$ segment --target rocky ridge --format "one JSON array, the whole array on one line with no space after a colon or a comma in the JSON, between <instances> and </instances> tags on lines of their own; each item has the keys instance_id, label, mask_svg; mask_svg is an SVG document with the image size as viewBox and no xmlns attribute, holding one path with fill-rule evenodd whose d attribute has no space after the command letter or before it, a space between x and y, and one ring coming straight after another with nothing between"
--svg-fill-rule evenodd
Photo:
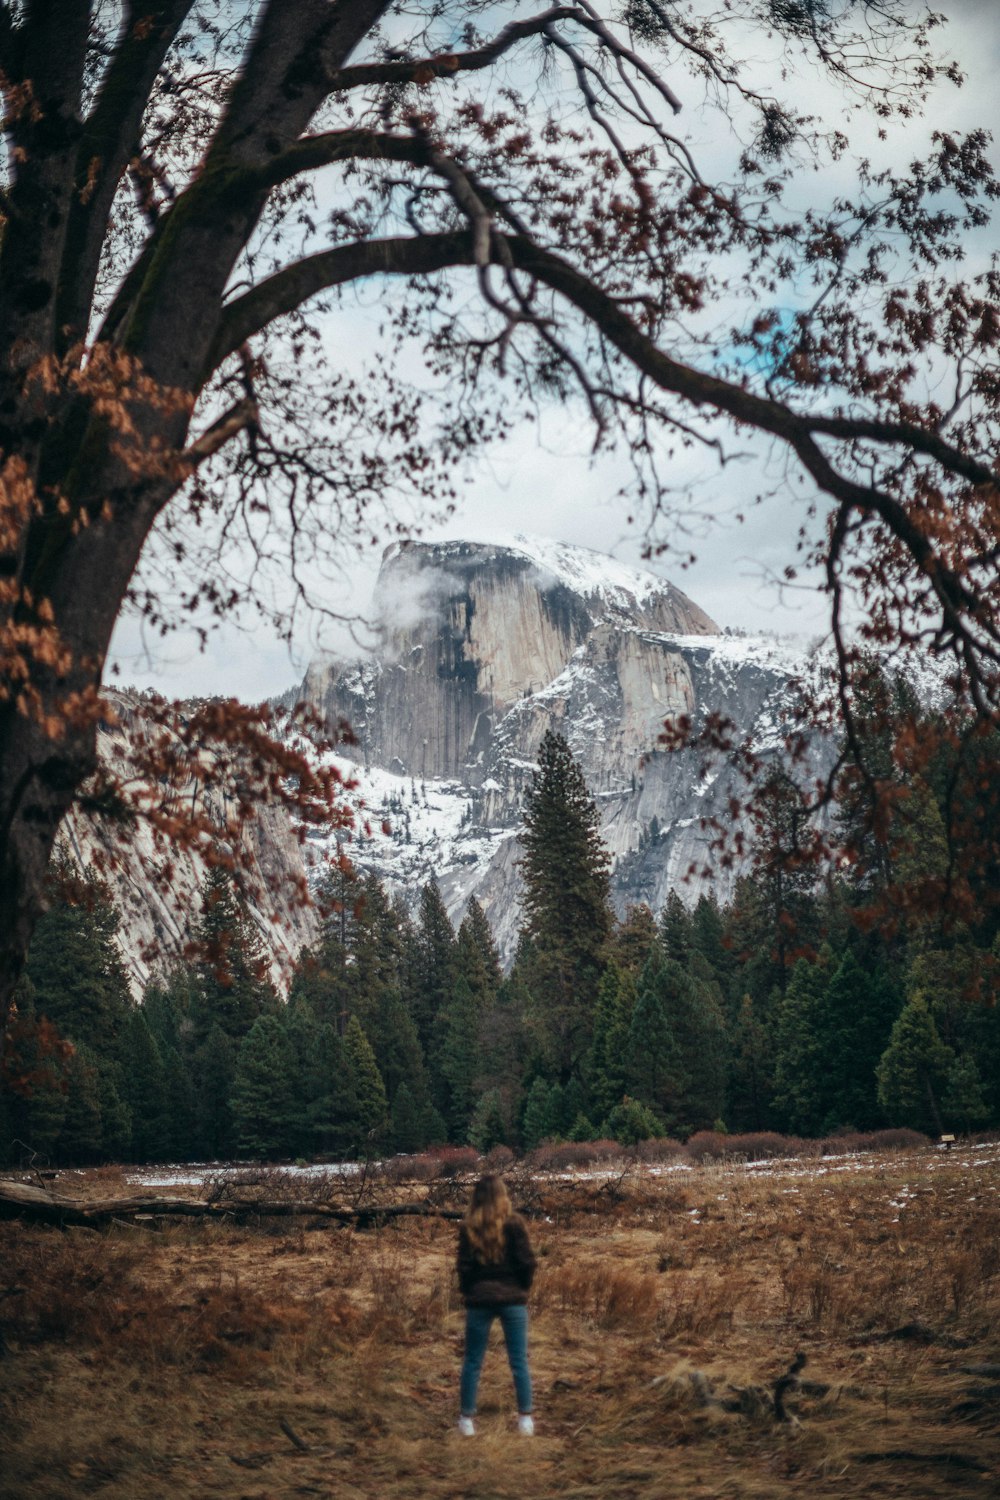
<instances>
[{"instance_id":1,"label":"rocky ridge","mask_svg":"<svg viewBox=\"0 0 1000 1500\"><path fill-rule=\"evenodd\" d=\"M686 713L697 723L711 710L729 716L761 755L777 754L794 682L815 668L802 650L773 640L729 636L669 581L585 550L520 535L504 546L465 542L395 545L386 551L377 592L381 633L378 651L365 661L316 663L299 691L332 724L342 717L350 721L359 742L347 754L372 817L372 834L352 841L351 857L408 894L435 874L451 914L459 917L470 894L480 898L506 957L511 955L519 921L517 861L521 806L542 737L550 726L565 734L600 809L602 833L613 858L613 897L619 912L642 900L658 910L673 887L691 901L706 886L709 835L702 820L726 816L736 773L723 763L705 775L692 753L665 753L659 740L665 718ZM710 877L717 895L724 901L738 871L729 868ZM812 752L815 770L828 758L829 748L818 738ZM312 857L321 858L329 841L314 839Z\"/></svg>"},{"instance_id":2,"label":"rocky ridge","mask_svg":"<svg viewBox=\"0 0 1000 1500\"><path fill-rule=\"evenodd\" d=\"M308 700L333 728L347 718L358 742L340 753L366 811L348 847L353 861L411 899L433 875L456 922L472 893L481 900L505 958L512 957L519 921L518 831L540 741L550 726L566 736L599 807L603 837L611 853L613 898L619 914L640 901L658 911L672 888L691 902L708 884L725 901L739 869L708 871L710 835L702 820L726 817L736 773L723 762L705 774L693 753L665 753L659 740L665 718L684 713L698 723L708 711L726 715L764 758L779 751L794 682L815 667L800 649L772 639L731 636L667 580L596 553L521 535L504 544L450 543L394 545L385 554L376 596L381 623L378 650L361 660L316 662L283 701ZM122 917L121 944L137 995L150 975L180 960L196 919L205 866L196 855L178 852L166 890L152 878L158 859L141 825L128 856L108 878ZM281 987L297 954L319 931L315 913L284 899L303 871L303 848L285 812L272 806L247 831L262 897L253 914L270 954L274 979ZM142 695L110 694L118 720L101 728L99 750L108 760L127 758L129 735L142 731ZM99 825L79 815L64 825L63 846L83 869L92 865L107 841ZM315 879L343 834L309 832L304 853L307 870ZM226 823L226 788L215 787L219 828ZM813 770L825 763L830 747L816 738Z\"/></svg>"}]
</instances>

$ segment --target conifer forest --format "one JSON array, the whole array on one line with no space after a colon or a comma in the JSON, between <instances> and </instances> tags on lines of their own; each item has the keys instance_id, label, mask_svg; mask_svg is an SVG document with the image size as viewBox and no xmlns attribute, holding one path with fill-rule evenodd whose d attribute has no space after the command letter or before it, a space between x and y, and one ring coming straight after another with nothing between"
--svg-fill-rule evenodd
<instances>
[{"instance_id":1,"label":"conifer forest","mask_svg":"<svg viewBox=\"0 0 1000 1500\"><path fill-rule=\"evenodd\" d=\"M764 828L757 866L725 909L705 894L692 906L675 892L660 913L641 906L613 918L596 807L564 739L549 732L526 803L523 922L515 963L505 975L481 908L473 897L456 933L432 879L411 911L343 857L326 872L322 940L301 954L286 998L267 979L260 936L223 869L210 873L202 895L197 961L156 980L136 1004L115 943L115 909L97 884L73 905L57 900L38 926L20 991L26 1046L41 1045L34 1021L45 1021L72 1049L20 1060L34 1086L4 1095L3 1151L6 1162L361 1159L445 1146L529 1151L545 1142L687 1140L701 1132L817 1138L902 1127L932 1135L973 1132L1000 1123L1000 1011L988 1002L998 940L995 920L944 929L929 918L893 909L894 882L947 858L935 788L948 785L948 764L931 768L910 828L888 843L868 840L847 873L770 866ZM779 823L791 792L778 788L769 816ZM851 816L846 792L837 816Z\"/></svg>"}]
</instances>

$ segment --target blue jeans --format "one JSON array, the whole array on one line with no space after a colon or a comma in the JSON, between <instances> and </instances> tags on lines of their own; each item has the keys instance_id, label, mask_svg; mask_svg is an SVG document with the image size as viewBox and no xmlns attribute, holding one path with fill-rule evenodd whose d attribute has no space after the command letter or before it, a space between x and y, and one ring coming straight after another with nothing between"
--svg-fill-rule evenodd
<instances>
[{"instance_id":1,"label":"blue jeans","mask_svg":"<svg viewBox=\"0 0 1000 1500\"><path fill-rule=\"evenodd\" d=\"M502 1326L508 1358L513 1378L519 1413L526 1414L532 1412L532 1387L527 1358L527 1306L518 1304L501 1306L467 1306L465 1348L460 1384L460 1405L462 1416L475 1415L480 1374L493 1320L499 1318Z\"/></svg>"}]
</instances>

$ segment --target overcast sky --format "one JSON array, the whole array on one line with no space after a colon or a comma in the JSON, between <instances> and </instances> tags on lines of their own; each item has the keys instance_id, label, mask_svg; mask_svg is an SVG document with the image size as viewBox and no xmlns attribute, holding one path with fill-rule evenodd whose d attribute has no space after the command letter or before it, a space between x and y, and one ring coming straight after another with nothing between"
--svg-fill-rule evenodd
<instances>
[{"instance_id":1,"label":"overcast sky","mask_svg":"<svg viewBox=\"0 0 1000 1500\"><path fill-rule=\"evenodd\" d=\"M592 460L589 452L592 434L579 415L553 410L539 428L521 430L477 465L454 516L445 525L425 530L426 538L491 539L522 530L611 553L624 561L640 562L642 531L627 526L622 502L614 500L623 472L613 459ZM811 586L780 593L772 581L789 559L798 517L780 486L781 472L762 450L760 457L720 470L704 457L687 459L698 478L695 495L714 523L690 540L698 562L684 569L669 554L653 566L685 591L721 625L814 637L825 630L825 603ZM111 658L118 667L117 681L151 686L170 696L232 693L250 702L282 691L300 681L309 658L323 647L350 650L346 632L333 632L318 617L304 617L292 649L252 621L242 629L235 621L214 631L204 651L193 637L177 630L165 641L145 641L135 620L125 619L116 633ZM901 160L918 153L929 129L964 130L976 125L994 128L1000 60L1000 0L940 0L935 7L951 17L944 50L959 58L968 78L962 91L944 85L933 99L924 124L896 137ZM373 546L368 554L324 585L324 600L339 613L366 613L382 546ZM718 129L718 113L688 103L673 128L699 147L701 157L712 150L712 131ZM778 491L740 525L734 517L763 488ZM356 318L373 326L379 313L374 289ZM1000 240L994 229L973 248L980 261ZM994 142L993 162L1000 170L1000 155Z\"/></svg>"}]
</instances>

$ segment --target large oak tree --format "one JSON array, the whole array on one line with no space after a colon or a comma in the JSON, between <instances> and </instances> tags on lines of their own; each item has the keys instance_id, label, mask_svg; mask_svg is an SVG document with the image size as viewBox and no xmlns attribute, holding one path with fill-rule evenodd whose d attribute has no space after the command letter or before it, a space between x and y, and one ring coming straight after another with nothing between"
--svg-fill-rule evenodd
<instances>
[{"instance_id":1,"label":"large oak tree","mask_svg":"<svg viewBox=\"0 0 1000 1500\"><path fill-rule=\"evenodd\" d=\"M427 502L457 459L539 398L579 399L602 442L626 447L648 517L670 501L659 479L672 442L725 443L724 421L767 436L785 453L810 548L826 568L844 711L850 721L851 647L842 622L851 594L863 597L869 637L946 655L959 699L982 722L996 715L998 678L997 273L962 280L958 247L995 192L982 134L937 133L926 158L904 171L877 168L875 130L916 113L938 75L935 19L909 0L674 0L402 4L371 0L8 0L0 6L0 66L6 151L0 205L0 995L7 1004L42 902L46 867L61 819L82 794L109 807L121 790L95 786L95 739L109 639L126 599L158 625L166 607L137 571L154 538L183 608L229 606L241 591L212 571L212 545L243 526L257 566L281 547L292 575L323 536L341 541L383 494ZM833 160L843 181L850 145L834 121L807 117L783 91L794 69L810 68L856 110L868 159L829 204L785 193L797 172ZM723 182L696 158L672 122L682 105L705 98L730 114L742 144ZM376 378L336 334L346 292L375 279L389 286ZM423 394L400 381L413 348L435 376ZM772 57L769 75L741 64L749 55Z\"/></svg>"}]
</instances>

